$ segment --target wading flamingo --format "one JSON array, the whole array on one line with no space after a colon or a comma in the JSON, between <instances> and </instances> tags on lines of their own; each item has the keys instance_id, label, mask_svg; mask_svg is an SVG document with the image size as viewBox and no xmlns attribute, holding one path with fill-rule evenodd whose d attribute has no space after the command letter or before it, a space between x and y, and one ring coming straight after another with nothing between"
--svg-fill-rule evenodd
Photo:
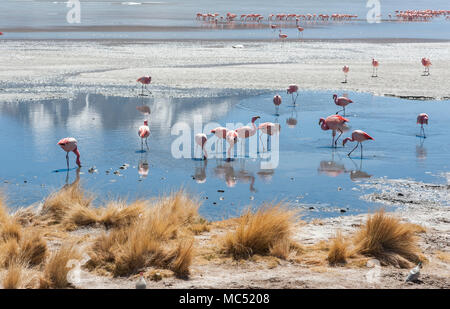
<instances>
[{"instance_id":1,"label":"wading flamingo","mask_svg":"<svg viewBox=\"0 0 450 309\"><path fill-rule=\"evenodd\" d=\"M149 148L147 142L147 138L149 137L150 133L150 129L148 125L148 121L146 119L144 122L144 125L140 126L138 130L138 135L141 139L141 150L143 150L143 145L145 139L145 143L148 150Z\"/></svg>"},{"instance_id":2,"label":"wading flamingo","mask_svg":"<svg viewBox=\"0 0 450 309\"><path fill-rule=\"evenodd\" d=\"M139 78L138 77L137 82L138 82L142 84L142 89L140 95L143 96L147 96L144 93L144 88L150 93L151 93L147 88L147 84L148 86L151 82L151 76L143 76Z\"/></svg>"},{"instance_id":3,"label":"wading flamingo","mask_svg":"<svg viewBox=\"0 0 450 309\"><path fill-rule=\"evenodd\" d=\"M269 147L270 147L269 140L270 136L271 136L275 135L279 133L281 129L281 127L279 123L266 122L261 124L258 127L259 130L267 135L267 148L268 152L270 150ZM262 134L258 137L260 137L261 144L263 145L263 152L266 152L264 144L262 140Z\"/></svg>"},{"instance_id":4,"label":"wading flamingo","mask_svg":"<svg viewBox=\"0 0 450 309\"><path fill-rule=\"evenodd\" d=\"M430 75L429 68L432 65L430 59L426 58L423 58L422 57L421 62L424 67L424 68L423 76L428 76Z\"/></svg>"},{"instance_id":5,"label":"wading flamingo","mask_svg":"<svg viewBox=\"0 0 450 309\"><path fill-rule=\"evenodd\" d=\"M355 141L358 143L357 144L348 154L349 157L353 151L360 145L361 147L361 159L363 156L363 149L362 142L366 141L367 140L374 140L372 137L365 132L361 130L354 130L352 133L352 137L350 138L348 137L343 140L343 145L344 147L347 141L353 142Z\"/></svg>"},{"instance_id":6,"label":"wading flamingo","mask_svg":"<svg viewBox=\"0 0 450 309\"><path fill-rule=\"evenodd\" d=\"M421 124L420 135L417 136L421 137L426 138L425 132L424 130L424 126L422 125L426 124L428 125L429 116L425 113L422 113L418 115L417 120L417 124Z\"/></svg>"},{"instance_id":7,"label":"wading flamingo","mask_svg":"<svg viewBox=\"0 0 450 309\"><path fill-rule=\"evenodd\" d=\"M319 124L320 125L322 130L332 130L332 147L337 147L337 142L343 133L347 128L346 124L349 120L339 115L333 115L329 116L325 119L320 117ZM340 131L340 134L336 140L335 141L336 131Z\"/></svg>"},{"instance_id":8,"label":"wading flamingo","mask_svg":"<svg viewBox=\"0 0 450 309\"><path fill-rule=\"evenodd\" d=\"M303 34L304 28L299 26L297 28L299 32L302 36L303 38Z\"/></svg>"},{"instance_id":9,"label":"wading flamingo","mask_svg":"<svg viewBox=\"0 0 450 309\"><path fill-rule=\"evenodd\" d=\"M337 114L342 111L344 112L344 117L346 116L346 112L345 109L348 104L353 103L353 101L345 96L339 97L335 94L333 96L334 103L338 106L344 107L343 108L343 109L336 112L336 114Z\"/></svg>"},{"instance_id":10,"label":"wading flamingo","mask_svg":"<svg viewBox=\"0 0 450 309\"><path fill-rule=\"evenodd\" d=\"M350 66L346 65L342 68L342 71L344 72L345 80L341 83L347 83L347 75L349 71L349 67Z\"/></svg>"},{"instance_id":11,"label":"wading flamingo","mask_svg":"<svg viewBox=\"0 0 450 309\"><path fill-rule=\"evenodd\" d=\"M207 137L206 134L202 133L199 133L195 135L195 141L196 145L200 146L202 150L203 158L205 160L207 160L207 153L204 147L207 141Z\"/></svg>"},{"instance_id":12,"label":"wading flamingo","mask_svg":"<svg viewBox=\"0 0 450 309\"><path fill-rule=\"evenodd\" d=\"M216 150L216 154L218 151L218 147L219 139L221 142L221 153L223 150L223 140L226 139L226 135L228 131L228 129L224 127L218 127L210 131L212 133L217 137Z\"/></svg>"},{"instance_id":13,"label":"wading flamingo","mask_svg":"<svg viewBox=\"0 0 450 309\"><path fill-rule=\"evenodd\" d=\"M299 89L298 85L294 84L290 84L287 90L288 95L289 94L291 94L292 101L294 106L296 105L296 101L298 97L298 89ZM294 93L296 94L295 99L294 98Z\"/></svg>"},{"instance_id":14,"label":"wading flamingo","mask_svg":"<svg viewBox=\"0 0 450 309\"><path fill-rule=\"evenodd\" d=\"M281 28L279 31L279 38L284 40L285 39L288 37L286 34L283 34Z\"/></svg>"},{"instance_id":15,"label":"wading flamingo","mask_svg":"<svg viewBox=\"0 0 450 309\"><path fill-rule=\"evenodd\" d=\"M255 126L255 121L261 117L259 116L253 116L251 120L251 127L249 126L243 126L235 130L237 133L239 139L240 137L242 146L245 140L246 139L252 136L254 136L257 131L256 124Z\"/></svg>"},{"instance_id":16,"label":"wading flamingo","mask_svg":"<svg viewBox=\"0 0 450 309\"><path fill-rule=\"evenodd\" d=\"M277 93L277 95L275 95L273 99L273 103L275 106L275 114L278 115L279 113L279 106L280 106L282 102L281 95L280 97Z\"/></svg>"},{"instance_id":17,"label":"wading flamingo","mask_svg":"<svg viewBox=\"0 0 450 309\"><path fill-rule=\"evenodd\" d=\"M378 77L377 73L378 65L379 67L379 62L373 58L372 61L373 70L372 77Z\"/></svg>"},{"instance_id":18,"label":"wading flamingo","mask_svg":"<svg viewBox=\"0 0 450 309\"><path fill-rule=\"evenodd\" d=\"M77 141L75 138L71 137L67 137L60 140L57 144L58 145L65 151L66 151L66 155L67 169L69 169L69 152L73 152L76 156L76 164L80 167L81 167L80 156L80 154L77 147Z\"/></svg>"},{"instance_id":19,"label":"wading flamingo","mask_svg":"<svg viewBox=\"0 0 450 309\"><path fill-rule=\"evenodd\" d=\"M236 143L237 143L238 137L238 135L236 131L234 130L229 130L226 135L226 141L228 142L229 146L228 150L227 151L227 161L231 161L231 151Z\"/></svg>"}]
</instances>

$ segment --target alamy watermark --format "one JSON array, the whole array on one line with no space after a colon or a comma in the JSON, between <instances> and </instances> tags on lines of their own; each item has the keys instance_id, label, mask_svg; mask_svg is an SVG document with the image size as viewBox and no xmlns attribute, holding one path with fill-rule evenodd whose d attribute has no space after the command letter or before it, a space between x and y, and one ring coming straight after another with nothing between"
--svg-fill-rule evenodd
<instances>
[{"instance_id":1,"label":"alamy watermark","mask_svg":"<svg viewBox=\"0 0 450 309\"><path fill-rule=\"evenodd\" d=\"M368 8L370 8L368 12L367 11L366 19L368 23L380 23L381 21L381 5L380 0L368 0L366 6Z\"/></svg>"},{"instance_id":2,"label":"alamy watermark","mask_svg":"<svg viewBox=\"0 0 450 309\"><path fill-rule=\"evenodd\" d=\"M79 0L68 0L66 6L69 8L71 8L68 12L66 16L66 20L69 24L80 23L81 23L81 4Z\"/></svg>"},{"instance_id":3,"label":"alamy watermark","mask_svg":"<svg viewBox=\"0 0 450 309\"><path fill-rule=\"evenodd\" d=\"M252 128L252 124L247 124L251 129L247 137L237 137L236 139L222 138L218 137L210 132L221 125L217 123L211 122L204 125L202 121L202 115L194 116L193 129L188 122L179 122L173 125L171 129L171 135L176 137L171 144L171 153L174 159L189 158L201 159L206 154L208 159L215 158L219 159L232 160L240 158L260 159L260 169L273 169L278 167L279 161L279 129L275 130L268 135L255 127ZM196 143L194 137L198 133L204 133L207 137L207 142L202 147ZM242 123L227 123L225 127L228 133L244 126ZM279 124L274 124L275 127L279 128Z\"/></svg>"}]
</instances>

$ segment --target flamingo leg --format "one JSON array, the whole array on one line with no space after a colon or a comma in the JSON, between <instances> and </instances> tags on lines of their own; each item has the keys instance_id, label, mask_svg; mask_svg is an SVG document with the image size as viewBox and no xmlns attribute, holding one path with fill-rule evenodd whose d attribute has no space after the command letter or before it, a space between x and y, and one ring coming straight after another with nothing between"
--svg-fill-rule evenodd
<instances>
[{"instance_id":1,"label":"flamingo leg","mask_svg":"<svg viewBox=\"0 0 450 309\"><path fill-rule=\"evenodd\" d=\"M332 148L335 147L335 140L334 142L336 133L333 129L332 134L332 142L331 146Z\"/></svg>"},{"instance_id":2,"label":"flamingo leg","mask_svg":"<svg viewBox=\"0 0 450 309\"><path fill-rule=\"evenodd\" d=\"M363 145L364 144L360 143L361 147L361 160L363 157Z\"/></svg>"},{"instance_id":3,"label":"flamingo leg","mask_svg":"<svg viewBox=\"0 0 450 309\"><path fill-rule=\"evenodd\" d=\"M149 147L147 141L147 137L145 140L145 145L146 143L147 150L149 150Z\"/></svg>"},{"instance_id":4,"label":"flamingo leg","mask_svg":"<svg viewBox=\"0 0 450 309\"><path fill-rule=\"evenodd\" d=\"M143 151L143 139L141 139L141 151Z\"/></svg>"},{"instance_id":5,"label":"flamingo leg","mask_svg":"<svg viewBox=\"0 0 450 309\"><path fill-rule=\"evenodd\" d=\"M67 168L69 171L69 154L67 151L66 158Z\"/></svg>"},{"instance_id":6,"label":"flamingo leg","mask_svg":"<svg viewBox=\"0 0 450 309\"><path fill-rule=\"evenodd\" d=\"M267 135L267 151L270 151L270 137L271 136Z\"/></svg>"},{"instance_id":7,"label":"flamingo leg","mask_svg":"<svg viewBox=\"0 0 450 309\"><path fill-rule=\"evenodd\" d=\"M337 146L337 142L343 133L343 131L340 131L340 133L338 137L337 138L334 143L336 148Z\"/></svg>"},{"instance_id":8,"label":"flamingo leg","mask_svg":"<svg viewBox=\"0 0 450 309\"><path fill-rule=\"evenodd\" d=\"M262 140L262 135L263 134L259 135L260 141L263 147L263 152L265 152L265 148L264 144Z\"/></svg>"},{"instance_id":9,"label":"flamingo leg","mask_svg":"<svg viewBox=\"0 0 450 309\"><path fill-rule=\"evenodd\" d=\"M348 156L350 156L353 151L359 146L359 141L356 146L348 153Z\"/></svg>"}]
</instances>

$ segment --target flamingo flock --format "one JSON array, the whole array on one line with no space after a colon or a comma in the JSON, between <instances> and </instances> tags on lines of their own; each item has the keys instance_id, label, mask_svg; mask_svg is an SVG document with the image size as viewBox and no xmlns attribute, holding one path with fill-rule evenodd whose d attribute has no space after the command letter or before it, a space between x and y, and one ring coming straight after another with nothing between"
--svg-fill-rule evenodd
<instances>
[{"instance_id":1,"label":"flamingo flock","mask_svg":"<svg viewBox=\"0 0 450 309\"><path fill-rule=\"evenodd\" d=\"M259 137L265 153L266 148L262 140L262 134L267 134L267 150L270 150L269 138L280 133L281 127L279 123L265 122L256 127L255 123L260 117L255 115L251 120L251 126L245 126L232 130L222 127L217 127L209 132L213 134L217 137L216 154L218 150L218 142L225 140L229 146L227 150L227 160L231 160L231 151L240 138L242 142L256 134L258 130L262 132ZM333 98L334 104L343 108L333 115L319 119L319 124L322 130L332 130L332 147L336 148L338 140L348 128L346 123L350 121L346 117L346 107L354 102L346 96L339 96L334 93ZM67 137L62 139L57 143L66 153L66 157L67 169L69 169L69 153L72 152L76 155L76 164L81 168L80 154L77 140L73 137ZM353 150L348 153L348 157L359 145L361 148L361 158L363 154L363 149L362 142L375 139L362 130L354 130L350 138L348 137L343 140L343 147L348 142L358 142ZM147 120L144 120L144 124L138 128L138 135L141 140L141 151L143 151L143 144L145 143L148 151L149 147L147 141L150 134L150 128ZM201 147L203 160L207 160L207 153L205 149L205 145L208 139L207 135L203 133L195 134L194 140L196 145ZM428 125L429 117L426 113L422 113L417 116L417 124L421 124L419 137L426 138L424 125ZM295 84L290 84L286 90L287 94L291 94L291 98L293 106L295 108L299 87ZM149 90L145 87L150 84L152 79L150 76L142 76L136 80L143 86L139 95L144 96L144 89ZM423 76L430 76L429 69L431 62L429 58L422 58L421 62L425 69ZM276 115L278 115L278 109L282 102L282 98L278 94L273 97L273 102L276 108ZM372 58L372 65L374 69L372 73L372 78L377 76L378 61ZM345 79L343 83L347 83L347 75L349 71L349 66L345 65L342 69L345 75ZM337 131L340 135L335 139ZM344 116L338 114L342 111ZM147 114L150 114L149 109Z\"/></svg>"}]
</instances>

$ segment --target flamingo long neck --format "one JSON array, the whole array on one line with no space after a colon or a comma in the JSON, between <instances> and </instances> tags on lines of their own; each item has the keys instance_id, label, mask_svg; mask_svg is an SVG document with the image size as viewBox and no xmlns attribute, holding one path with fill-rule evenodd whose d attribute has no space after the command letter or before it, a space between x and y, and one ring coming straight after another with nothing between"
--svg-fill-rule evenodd
<instances>
[{"instance_id":1,"label":"flamingo long neck","mask_svg":"<svg viewBox=\"0 0 450 309\"><path fill-rule=\"evenodd\" d=\"M343 141L343 145L345 145L348 141L353 142L354 142L354 140L353 135L350 139L350 137L345 138Z\"/></svg>"},{"instance_id":2,"label":"flamingo long neck","mask_svg":"<svg viewBox=\"0 0 450 309\"><path fill-rule=\"evenodd\" d=\"M329 128L325 121L323 121L321 125L322 130L328 130Z\"/></svg>"},{"instance_id":3,"label":"flamingo long neck","mask_svg":"<svg viewBox=\"0 0 450 309\"><path fill-rule=\"evenodd\" d=\"M80 152L79 154L78 148L75 148L73 151L76 156L77 156L76 161L77 165L80 167L81 167L80 156Z\"/></svg>"},{"instance_id":4,"label":"flamingo long neck","mask_svg":"<svg viewBox=\"0 0 450 309\"><path fill-rule=\"evenodd\" d=\"M254 120L252 120L252 128L250 132L249 131L250 135L254 135L256 133L257 129L256 125L255 124L256 119Z\"/></svg>"}]
</instances>

